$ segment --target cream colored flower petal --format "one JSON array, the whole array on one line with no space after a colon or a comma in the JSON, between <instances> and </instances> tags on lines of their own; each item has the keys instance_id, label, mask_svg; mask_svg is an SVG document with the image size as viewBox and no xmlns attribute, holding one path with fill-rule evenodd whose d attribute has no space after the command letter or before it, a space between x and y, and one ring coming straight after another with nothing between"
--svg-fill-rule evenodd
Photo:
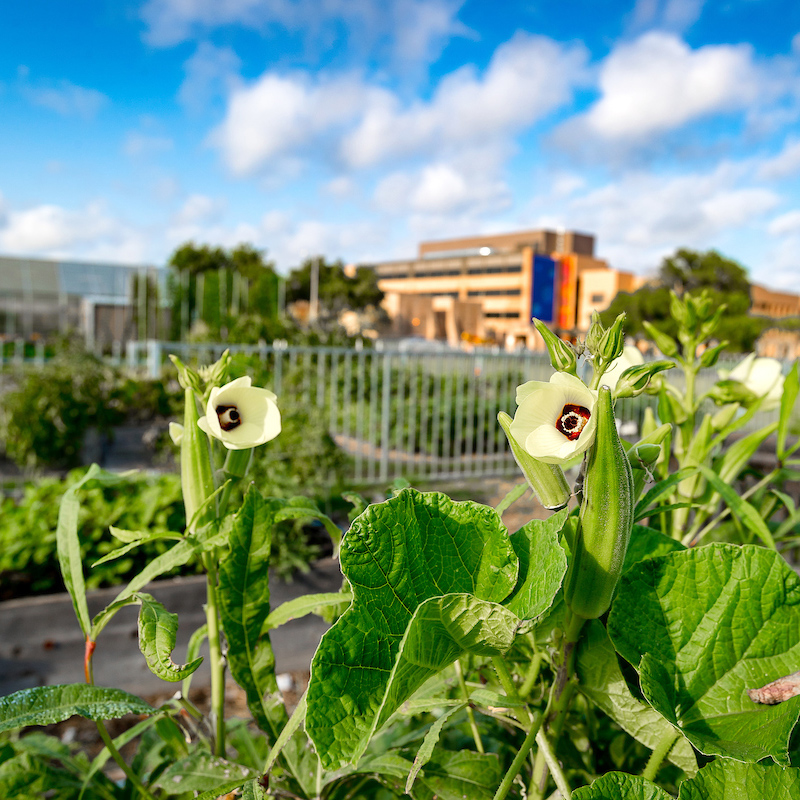
<instances>
[{"instance_id":1,"label":"cream colored flower petal","mask_svg":"<svg viewBox=\"0 0 800 800\"><path fill-rule=\"evenodd\" d=\"M180 445L183 436L184 430L184 425L174 422L170 422L168 428L169 435L175 445Z\"/></svg>"},{"instance_id":2,"label":"cream colored flower petal","mask_svg":"<svg viewBox=\"0 0 800 800\"><path fill-rule=\"evenodd\" d=\"M208 435L216 438L220 438L223 432L221 430L217 416L212 410L211 414L201 417L198 421L198 426Z\"/></svg>"},{"instance_id":3,"label":"cream colored flower petal","mask_svg":"<svg viewBox=\"0 0 800 800\"><path fill-rule=\"evenodd\" d=\"M614 361L609 369L605 371L602 377L602 383L612 390L616 387L620 377L625 370L632 366L640 365L644 363L644 358L641 352L637 347L630 345L626 345L623 349L622 354Z\"/></svg>"},{"instance_id":4,"label":"cream colored flower petal","mask_svg":"<svg viewBox=\"0 0 800 800\"><path fill-rule=\"evenodd\" d=\"M564 443L569 441L553 425L542 425L529 433L524 442L524 448L531 456L546 463L555 463L552 459L560 459L559 455Z\"/></svg>"},{"instance_id":5,"label":"cream colored flower petal","mask_svg":"<svg viewBox=\"0 0 800 800\"><path fill-rule=\"evenodd\" d=\"M762 395L770 391L782 374L782 365L777 360L770 358L758 358L752 363L750 373L746 382L749 387L758 394Z\"/></svg>"},{"instance_id":6,"label":"cream colored flower petal","mask_svg":"<svg viewBox=\"0 0 800 800\"><path fill-rule=\"evenodd\" d=\"M555 425L561 414L565 403L568 402L567 393L557 387L549 387L538 390L527 396L523 402L518 408L511 427L512 431L519 430L523 440L531 431L542 425Z\"/></svg>"},{"instance_id":7,"label":"cream colored flower petal","mask_svg":"<svg viewBox=\"0 0 800 800\"><path fill-rule=\"evenodd\" d=\"M597 392L589 389L579 378L568 373L555 373L551 379L551 386L556 386L560 388L564 391L565 401L590 408L597 399Z\"/></svg>"},{"instance_id":8,"label":"cream colored flower petal","mask_svg":"<svg viewBox=\"0 0 800 800\"><path fill-rule=\"evenodd\" d=\"M745 383L750 372L752 364L755 359L755 353L750 353L747 357L740 362L734 369L727 373L727 379L734 380Z\"/></svg>"},{"instance_id":9,"label":"cream colored flower petal","mask_svg":"<svg viewBox=\"0 0 800 800\"><path fill-rule=\"evenodd\" d=\"M535 381L532 380L518 386L516 390L516 402L518 406L522 404L523 400L536 390L549 387L551 385L547 382Z\"/></svg>"}]
</instances>

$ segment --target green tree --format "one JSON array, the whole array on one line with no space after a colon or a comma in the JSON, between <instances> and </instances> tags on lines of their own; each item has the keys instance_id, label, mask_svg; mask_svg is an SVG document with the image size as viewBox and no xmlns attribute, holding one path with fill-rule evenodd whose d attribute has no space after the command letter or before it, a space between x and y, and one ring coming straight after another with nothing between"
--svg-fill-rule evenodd
<instances>
[{"instance_id":1,"label":"green tree","mask_svg":"<svg viewBox=\"0 0 800 800\"><path fill-rule=\"evenodd\" d=\"M619 293L608 308L600 316L604 324L609 325L622 311L627 314L625 329L629 335L644 335L643 320L647 320L673 337L677 332L676 324L670 315L669 290L674 290L679 296L688 291L709 290L715 306L726 304L727 308L715 335L721 340L727 340L731 351L750 351L765 326L765 321L748 314L751 305L750 286L745 267L713 250L702 252L682 248L662 261L657 280L642 287L634 293Z\"/></svg>"},{"instance_id":2,"label":"green tree","mask_svg":"<svg viewBox=\"0 0 800 800\"><path fill-rule=\"evenodd\" d=\"M281 334L282 328L278 320L278 278L273 263L265 260L264 252L248 244L241 244L231 250L188 242L176 249L168 262L172 270L168 284L171 310L171 336L176 339L184 338L193 324L199 321L204 323L211 338L224 339L232 332L252 332L258 338L273 338Z\"/></svg>"},{"instance_id":3,"label":"green tree","mask_svg":"<svg viewBox=\"0 0 800 800\"><path fill-rule=\"evenodd\" d=\"M319 314L322 321L336 319L341 312L348 309L357 311L364 310L371 306L378 307L383 299L383 293L378 287L374 270L362 267L356 270L354 277L347 277L341 260L329 264L323 257L308 258L297 268L291 272L287 280L287 302L310 299L312 272L315 267L318 271L319 303Z\"/></svg>"}]
</instances>

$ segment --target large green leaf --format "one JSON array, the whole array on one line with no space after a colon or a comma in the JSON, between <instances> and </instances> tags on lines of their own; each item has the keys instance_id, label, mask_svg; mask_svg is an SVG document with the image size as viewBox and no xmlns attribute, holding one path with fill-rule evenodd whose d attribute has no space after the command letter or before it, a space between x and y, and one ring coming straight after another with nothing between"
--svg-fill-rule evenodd
<instances>
[{"instance_id":1,"label":"large green leaf","mask_svg":"<svg viewBox=\"0 0 800 800\"><path fill-rule=\"evenodd\" d=\"M90 485L112 486L126 481L124 476L103 471L99 466L93 464L80 481L68 488L62 498L59 510L56 533L57 554L64 582L72 601L75 612L84 635L88 637L90 629L90 621L86 597L78 527L80 506L79 493L82 489Z\"/></svg>"},{"instance_id":2,"label":"large green leaf","mask_svg":"<svg viewBox=\"0 0 800 800\"><path fill-rule=\"evenodd\" d=\"M686 547L679 541L652 528L640 525L634 525L623 565L623 573L635 564L644 559L668 554L677 550L682 550Z\"/></svg>"},{"instance_id":3,"label":"large green leaf","mask_svg":"<svg viewBox=\"0 0 800 800\"><path fill-rule=\"evenodd\" d=\"M269 735L270 743L274 743L289 719L276 680L274 655L269 636L270 591L268 570L273 528L277 512L283 507L284 501L276 499L265 500L251 485L235 518L230 537L230 551L220 565L218 590L223 627L229 644L228 661L232 676L245 692L249 709L259 727ZM292 773L299 779L308 777L308 765L317 762L298 736L291 739L283 751Z\"/></svg>"},{"instance_id":4,"label":"large green leaf","mask_svg":"<svg viewBox=\"0 0 800 800\"><path fill-rule=\"evenodd\" d=\"M230 552L220 565L219 576L219 598L223 625L229 645L228 661L233 677L245 691L249 708L257 724L275 740L279 732L274 727L273 715L268 709L282 703L276 681L274 668L275 662L266 623L270 608L270 593L268 572L274 514L280 507L281 501L265 501L252 484L236 517L230 541Z\"/></svg>"},{"instance_id":5,"label":"large green leaf","mask_svg":"<svg viewBox=\"0 0 800 800\"><path fill-rule=\"evenodd\" d=\"M601 623L593 619L585 628L577 656L576 664L580 691L624 729L627 733L652 750L667 736L675 732L674 727L652 708L632 695L620 669L615 651ZM689 741L681 735L669 753L669 760L691 776L697 771L697 761Z\"/></svg>"},{"instance_id":6,"label":"large green leaf","mask_svg":"<svg viewBox=\"0 0 800 800\"><path fill-rule=\"evenodd\" d=\"M519 561L519 573L516 587L511 596L504 601L504 605L519 617L525 619L532 619L543 613L550 607L562 581L567 568L566 554L558 541L558 536L568 517L568 510L564 509L545 520L532 520L509 538Z\"/></svg>"},{"instance_id":7,"label":"large green leaf","mask_svg":"<svg viewBox=\"0 0 800 800\"><path fill-rule=\"evenodd\" d=\"M681 786L678 800L796 800L800 795L800 770L772 764L750 764L724 759L719 759L707 765L692 779L684 782Z\"/></svg>"},{"instance_id":8,"label":"large green leaf","mask_svg":"<svg viewBox=\"0 0 800 800\"><path fill-rule=\"evenodd\" d=\"M414 800L462 800L466 797L470 800L491 800L502 778L500 763L494 754L481 754L466 750L455 752L439 750L417 778L411 794Z\"/></svg>"},{"instance_id":9,"label":"large green leaf","mask_svg":"<svg viewBox=\"0 0 800 800\"><path fill-rule=\"evenodd\" d=\"M516 584L518 564L505 527L493 509L471 502L457 503L442 494L404 490L388 501L369 507L351 526L342 543L341 566L353 589L353 604L323 637L311 666L306 727L327 769L355 760L364 750L380 713L385 719L392 705L407 699L416 686L403 686L393 671L405 634L418 607L429 599L451 594L469 593L478 599L500 604ZM390 680L394 681L391 701L385 702ZM425 645L433 649L435 643L429 637Z\"/></svg>"},{"instance_id":10,"label":"large green leaf","mask_svg":"<svg viewBox=\"0 0 800 800\"><path fill-rule=\"evenodd\" d=\"M148 594L140 593L136 595L141 603L138 625L140 648L152 672L164 680L172 682L180 681L192 674L199 666L203 659L199 656L181 667L172 661L171 654L176 644L178 624L178 615L167 611L165 607Z\"/></svg>"},{"instance_id":11,"label":"large green leaf","mask_svg":"<svg viewBox=\"0 0 800 800\"><path fill-rule=\"evenodd\" d=\"M226 793L255 777L254 773L246 767L206 753L196 752L171 764L161 775L156 782L166 795L184 794L188 792L211 792L211 797Z\"/></svg>"},{"instance_id":12,"label":"large green leaf","mask_svg":"<svg viewBox=\"0 0 800 800\"><path fill-rule=\"evenodd\" d=\"M713 544L640 562L623 575L608 619L608 632L618 652L639 669L642 690L649 703L686 736L699 751L753 762L770 755L780 763L788 763L788 742L800 710L800 697L770 707L751 702L746 692L795 671L800 660L800 579L777 553L760 547Z\"/></svg>"},{"instance_id":13,"label":"large green leaf","mask_svg":"<svg viewBox=\"0 0 800 800\"><path fill-rule=\"evenodd\" d=\"M154 709L140 698L120 690L79 683L30 688L0 698L0 732L35 725L46 725L62 721L74 715L78 715L93 720L115 719L130 714L154 714Z\"/></svg>"},{"instance_id":14,"label":"large green leaf","mask_svg":"<svg viewBox=\"0 0 800 800\"><path fill-rule=\"evenodd\" d=\"M573 792L572 796L574 800L672 800L671 796L654 783L642 777L620 772L609 772L596 780L589 786L581 787Z\"/></svg>"}]
</instances>

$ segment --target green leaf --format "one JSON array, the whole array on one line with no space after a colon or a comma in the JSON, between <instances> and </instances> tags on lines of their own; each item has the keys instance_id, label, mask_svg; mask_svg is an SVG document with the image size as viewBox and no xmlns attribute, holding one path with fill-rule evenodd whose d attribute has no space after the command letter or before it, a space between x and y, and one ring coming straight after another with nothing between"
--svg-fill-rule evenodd
<instances>
[{"instance_id":1,"label":"green leaf","mask_svg":"<svg viewBox=\"0 0 800 800\"><path fill-rule=\"evenodd\" d=\"M46 725L62 721L74 715L78 715L93 720L115 719L130 714L153 714L155 709L139 698L121 690L82 684L67 684L30 688L0 698L0 732L35 725Z\"/></svg>"},{"instance_id":2,"label":"green leaf","mask_svg":"<svg viewBox=\"0 0 800 800\"><path fill-rule=\"evenodd\" d=\"M171 764L161 775L156 782L166 795L184 794L190 792L209 792L208 797L213 798L230 791L256 776L246 767L206 753L196 752Z\"/></svg>"},{"instance_id":3,"label":"green leaf","mask_svg":"<svg viewBox=\"0 0 800 800\"><path fill-rule=\"evenodd\" d=\"M636 563L644 559L664 555L677 550L682 550L686 547L679 541L647 526L634 525L623 567L623 572L627 571Z\"/></svg>"},{"instance_id":4,"label":"green leaf","mask_svg":"<svg viewBox=\"0 0 800 800\"><path fill-rule=\"evenodd\" d=\"M267 800L268 796L260 784L258 779L253 779L242 786L241 800Z\"/></svg>"},{"instance_id":5,"label":"green leaf","mask_svg":"<svg viewBox=\"0 0 800 800\"><path fill-rule=\"evenodd\" d=\"M734 515L749 529L761 539L764 544L774 550L776 546L771 533L765 522L752 505L740 497L733 488L726 483L710 468L701 464L698 469L712 486L719 493Z\"/></svg>"},{"instance_id":6,"label":"green leaf","mask_svg":"<svg viewBox=\"0 0 800 800\"><path fill-rule=\"evenodd\" d=\"M696 474L698 467L684 467L671 475L667 478L657 483L652 487L648 491L638 502L635 511L635 518L640 519L646 516L643 512L659 499L672 491L675 485L686 478Z\"/></svg>"},{"instance_id":7,"label":"green leaf","mask_svg":"<svg viewBox=\"0 0 800 800\"><path fill-rule=\"evenodd\" d=\"M715 470L724 482L730 484L735 480L760 446L770 435L776 431L778 423L773 423L738 440L727 448L724 454L715 466Z\"/></svg>"},{"instance_id":8,"label":"green leaf","mask_svg":"<svg viewBox=\"0 0 800 800\"><path fill-rule=\"evenodd\" d=\"M780 763L788 763L788 742L800 710L800 696L774 706L758 705L749 699L746 690L760 687L796 670L800 657L800 579L777 553L760 547L713 544L642 561L623 575L608 620L608 632L618 652L639 670L642 689L647 701L704 753L751 761L771 756Z\"/></svg>"},{"instance_id":9,"label":"green leaf","mask_svg":"<svg viewBox=\"0 0 800 800\"><path fill-rule=\"evenodd\" d=\"M522 707L527 704L520 699L512 699L503 694L485 689L478 689L470 693L469 698L470 702L486 708L490 707L495 708L515 708Z\"/></svg>"},{"instance_id":10,"label":"green leaf","mask_svg":"<svg viewBox=\"0 0 800 800\"><path fill-rule=\"evenodd\" d=\"M596 780L589 786L580 787L572 793L573 800L672 800L671 796L654 783L642 777L620 772L609 772Z\"/></svg>"},{"instance_id":11,"label":"green leaf","mask_svg":"<svg viewBox=\"0 0 800 800\"><path fill-rule=\"evenodd\" d=\"M778 458L782 460L786 454L786 440L792 411L800 389L800 365L794 363L784 381L783 393L781 399L780 412L777 431L777 450Z\"/></svg>"},{"instance_id":12,"label":"green leaf","mask_svg":"<svg viewBox=\"0 0 800 800\"><path fill-rule=\"evenodd\" d=\"M116 485L127 480L124 476L106 472L94 463L80 481L68 488L64 494L60 505L56 533L56 540L58 559L65 585L70 595L78 621L85 636L89 636L91 626L86 598L78 527L80 506L79 491L89 484L108 486Z\"/></svg>"},{"instance_id":13,"label":"green leaf","mask_svg":"<svg viewBox=\"0 0 800 800\"><path fill-rule=\"evenodd\" d=\"M167 611L165 607L148 594L138 594L141 605L138 621L139 645L150 669L155 675L167 681L176 682L184 679L194 672L202 662L202 657L196 658L183 666L178 666L172 661L171 653L176 644L178 624L178 615Z\"/></svg>"},{"instance_id":14,"label":"green leaf","mask_svg":"<svg viewBox=\"0 0 800 800\"><path fill-rule=\"evenodd\" d=\"M516 584L518 564L505 527L494 509L471 502L456 503L444 495L406 489L390 500L369 507L351 526L342 543L341 567L353 588L354 602L323 637L312 663L306 728L327 768L356 759L363 751L381 713L384 719L417 688L397 682L401 674L393 672L405 635L419 606L430 599L464 592L491 603L501 603ZM429 651L440 643L415 633L408 641L408 659L418 640ZM428 607L425 613L456 613L454 605ZM514 617L509 611L494 606L490 618ZM439 627L457 626L460 621L440 616ZM390 679L395 680L391 701L386 703ZM474 607L462 601L463 613L474 614ZM443 648L452 653L452 638L446 637ZM493 620L483 619L478 627L491 627ZM479 624L477 618L466 617L462 622Z\"/></svg>"},{"instance_id":15,"label":"green leaf","mask_svg":"<svg viewBox=\"0 0 800 800\"><path fill-rule=\"evenodd\" d=\"M679 800L766 800L796 800L800 795L800 769L788 768L773 764L747 764L720 758L707 765L694 777L680 785Z\"/></svg>"},{"instance_id":16,"label":"green leaf","mask_svg":"<svg viewBox=\"0 0 800 800\"><path fill-rule=\"evenodd\" d=\"M585 627L577 655L576 666L579 682L579 690L591 701L615 721L630 735L650 749L654 749L664 737L674 732L674 728L658 712L632 695L620 669L616 653L601 623L593 620ZM697 761L690 743L681 735L669 754L669 760L689 775L693 775L697 770Z\"/></svg>"},{"instance_id":17,"label":"green leaf","mask_svg":"<svg viewBox=\"0 0 800 800\"><path fill-rule=\"evenodd\" d=\"M138 543L144 540L152 537L152 534L146 531L132 531L125 529L121 529L110 525L109 530L113 537L126 544L134 543ZM173 538L177 540L183 538L182 534L175 532L165 532L158 535L167 538Z\"/></svg>"},{"instance_id":18,"label":"green leaf","mask_svg":"<svg viewBox=\"0 0 800 800\"><path fill-rule=\"evenodd\" d=\"M233 677L245 691L249 708L257 724L275 740L280 732L275 726L270 711L282 703L274 672L275 661L266 623L269 613L270 592L268 571L272 536L272 524L283 501L273 500L265 501L251 484L240 510L236 514L230 541L230 552L221 564L219 572L219 601L224 630L229 643L229 663Z\"/></svg>"},{"instance_id":19,"label":"green leaf","mask_svg":"<svg viewBox=\"0 0 800 800\"><path fill-rule=\"evenodd\" d=\"M96 640L99 634L118 610L125 605L132 596L150 582L164 573L169 571L188 562L195 555L192 539L184 538L169 550L155 558L120 591L112 603L96 615L93 619L89 636L92 640Z\"/></svg>"},{"instance_id":20,"label":"green leaf","mask_svg":"<svg viewBox=\"0 0 800 800\"><path fill-rule=\"evenodd\" d=\"M405 786L405 793L410 794L413 785L421 769L430 761L435 747L439 740L442 731L449 718L457 712L467 707L467 703L463 702L446 710L436 719L427 732L415 758L412 768L409 772Z\"/></svg>"},{"instance_id":21,"label":"green leaf","mask_svg":"<svg viewBox=\"0 0 800 800\"><path fill-rule=\"evenodd\" d=\"M276 628L290 621L307 615L311 613L316 613L325 608L335 608L337 612L341 611L352 602L352 595L348 593L335 592L304 595L284 603L270 613L265 622L265 627L269 630Z\"/></svg>"},{"instance_id":22,"label":"green leaf","mask_svg":"<svg viewBox=\"0 0 800 800\"><path fill-rule=\"evenodd\" d=\"M96 561L92 563L91 567L93 568L121 557L137 547L146 543L166 539L180 540L182 537L178 535L169 533L156 533L148 536L144 536L115 549Z\"/></svg>"},{"instance_id":23,"label":"green leaf","mask_svg":"<svg viewBox=\"0 0 800 800\"><path fill-rule=\"evenodd\" d=\"M496 507L497 512L501 517L509 507L523 496L529 487L528 481L523 481L511 489Z\"/></svg>"},{"instance_id":24,"label":"green leaf","mask_svg":"<svg viewBox=\"0 0 800 800\"><path fill-rule=\"evenodd\" d=\"M497 757L493 754L481 754L467 750L453 752L440 750L426 766L418 778L412 791L413 800L462 800L466 797L470 800L492 800L496 789L502 778L502 771Z\"/></svg>"},{"instance_id":25,"label":"green leaf","mask_svg":"<svg viewBox=\"0 0 800 800\"><path fill-rule=\"evenodd\" d=\"M198 657L203 641L208 637L208 625L204 624L194 631L191 636L187 648L187 661L191 661ZM188 698L193 676L189 675L182 681L181 694L184 698Z\"/></svg>"},{"instance_id":26,"label":"green leaf","mask_svg":"<svg viewBox=\"0 0 800 800\"><path fill-rule=\"evenodd\" d=\"M544 613L551 605L560 587L567 568L566 554L557 539L570 514L566 508L544 520L532 520L509 538L519 561L519 571L516 588L503 604L521 619L532 619Z\"/></svg>"}]
</instances>

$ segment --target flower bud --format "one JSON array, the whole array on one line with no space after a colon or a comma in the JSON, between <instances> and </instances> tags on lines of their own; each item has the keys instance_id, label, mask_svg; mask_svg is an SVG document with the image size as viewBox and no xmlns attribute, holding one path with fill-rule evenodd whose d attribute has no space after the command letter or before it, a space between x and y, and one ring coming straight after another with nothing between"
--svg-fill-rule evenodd
<instances>
[{"instance_id":1,"label":"flower bud","mask_svg":"<svg viewBox=\"0 0 800 800\"><path fill-rule=\"evenodd\" d=\"M597 350L597 353L608 365L622 354L624 346L624 334L622 328L626 315L624 312L619 315L611 326L603 335Z\"/></svg>"},{"instance_id":2,"label":"flower bud","mask_svg":"<svg viewBox=\"0 0 800 800\"><path fill-rule=\"evenodd\" d=\"M675 363L667 360L660 360L630 367L623 372L618 381L614 392L615 398L626 398L636 396L644 391L655 374L675 367Z\"/></svg>"},{"instance_id":3,"label":"flower bud","mask_svg":"<svg viewBox=\"0 0 800 800\"><path fill-rule=\"evenodd\" d=\"M569 501L571 493L562 469L559 465L543 463L530 456L516 440L511 432L512 418L504 412L499 412L498 421L505 433L516 461L542 505L549 510L555 511L565 507Z\"/></svg>"},{"instance_id":4,"label":"flower bud","mask_svg":"<svg viewBox=\"0 0 800 800\"><path fill-rule=\"evenodd\" d=\"M742 383L736 380L719 380L707 394L716 404L721 405L732 403L739 403L747 405L755 402L758 398L757 394Z\"/></svg>"},{"instance_id":5,"label":"flower bud","mask_svg":"<svg viewBox=\"0 0 800 800\"><path fill-rule=\"evenodd\" d=\"M647 321L641 321L648 335L663 354L668 357L672 357L676 355L678 351L678 345L672 337L658 329L651 323Z\"/></svg>"},{"instance_id":6,"label":"flower bud","mask_svg":"<svg viewBox=\"0 0 800 800\"><path fill-rule=\"evenodd\" d=\"M599 313L595 310L591 316L591 324L587 333L585 341L585 348L593 356L597 354L599 346L605 332L600 319Z\"/></svg>"},{"instance_id":7,"label":"flower bud","mask_svg":"<svg viewBox=\"0 0 800 800\"><path fill-rule=\"evenodd\" d=\"M741 407L739 403L732 403L727 405L723 405L716 414L712 417L711 422L712 427L715 431L719 431L727 427L733 420Z\"/></svg>"},{"instance_id":8,"label":"flower bud","mask_svg":"<svg viewBox=\"0 0 800 800\"><path fill-rule=\"evenodd\" d=\"M576 354L571 345L560 338L543 323L537 319L532 320L536 328L542 337L549 353L551 364L556 371L570 373L568 374L577 375L577 359Z\"/></svg>"},{"instance_id":9,"label":"flower bud","mask_svg":"<svg viewBox=\"0 0 800 800\"><path fill-rule=\"evenodd\" d=\"M729 343L727 340L714 347L704 350L700 358L700 364L701 368L706 368L713 367L717 362L721 353Z\"/></svg>"}]
</instances>

